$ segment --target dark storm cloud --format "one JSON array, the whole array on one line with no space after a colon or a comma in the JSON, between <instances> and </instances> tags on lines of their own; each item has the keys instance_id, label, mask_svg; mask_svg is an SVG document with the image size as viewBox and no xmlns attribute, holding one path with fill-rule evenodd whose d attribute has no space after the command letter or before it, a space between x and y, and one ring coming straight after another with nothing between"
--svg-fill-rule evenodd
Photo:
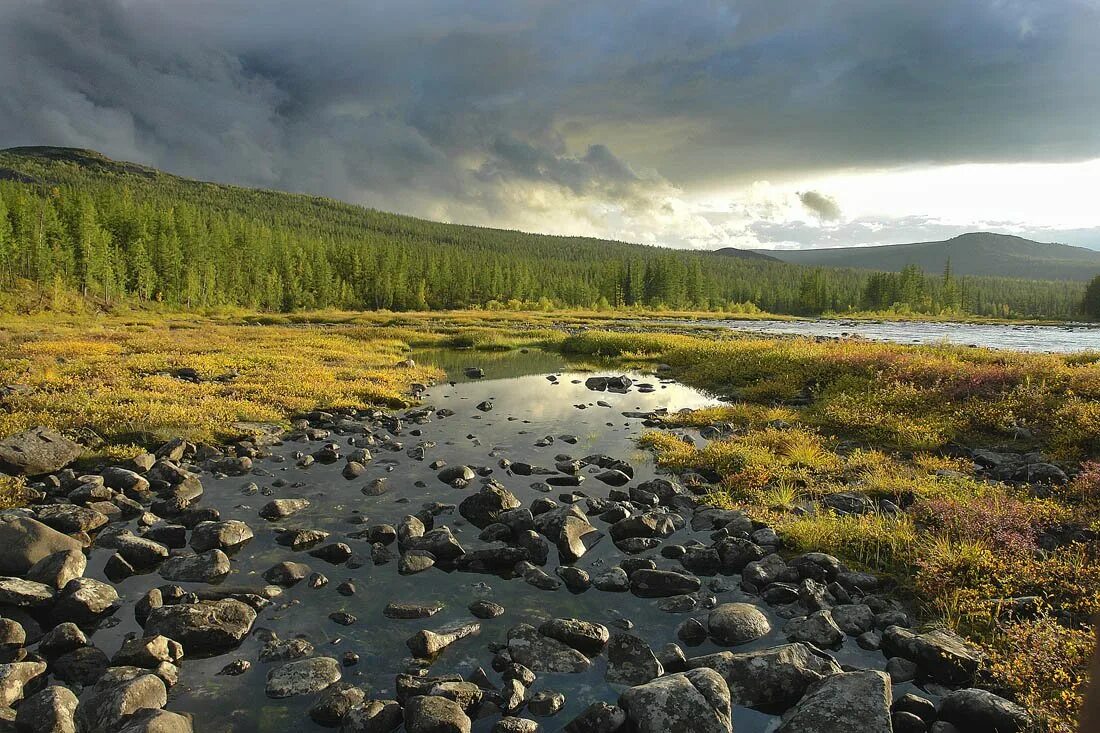
<instances>
[{"instance_id":1,"label":"dark storm cloud","mask_svg":"<svg viewBox=\"0 0 1100 733\"><path fill-rule=\"evenodd\" d=\"M1100 86L1094 82L1100 51L1094 37L1100 11L1091 0L988 0L984 2L851 0L833 3L775 0L728 2L503 0L473 3L444 1L152 0L5 0L0 6L0 145L41 144L78 145L199 177L322 193L416 214L507 220L512 213L551 197L567 202L662 210L664 192L824 169L962 161L1072 160L1100 156Z\"/></svg>"},{"instance_id":2,"label":"dark storm cloud","mask_svg":"<svg viewBox=\"0 0 1100 733\"><path fill-rule=\"evenodd\" d=\"M813 190L798 193L798 197L803 206L821 220L828 221L839 219L841 214L840 205L830 196Z\"/></svg>"}]
</instances>

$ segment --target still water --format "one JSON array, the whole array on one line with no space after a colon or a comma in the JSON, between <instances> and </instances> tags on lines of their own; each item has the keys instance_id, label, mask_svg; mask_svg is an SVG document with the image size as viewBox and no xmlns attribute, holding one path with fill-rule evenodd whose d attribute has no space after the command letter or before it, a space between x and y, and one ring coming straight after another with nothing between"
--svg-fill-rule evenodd
<instances>
[{"instance_id":1,"label":"still water","mask_svg":"<svg viewBox=\"0 0 1100 733\"><path fill-rule=\"evenodd\" d=\"M350 481L340 476L344 462L297 468L294 453L315 451L323 442L288 442L271 448L271 457L257 461L255 475L220 479L203 473L204 505L218 508L223 519L243 519L257 536L233 557L233 571L224 584L263 586L262 572L283 559L304 562L329 577L329 584L313 590L304 582L285 590L272 607L261 612L253 629L270 629L285 639L303 635L316 646L316 655L338 658L350 651L361 656L358 665L344 668L344 681L364 687L373 698L393 698L395 674L406 670L406 640L419 630L475 621L466 606L476 599L487 598L506 606L504 616L481 622L482 632L448 647L434 663L430 674L469 673L481 666L499 683L491 668L490 642L505 643L508 629L521 622L535 624L553 617L574 617L610 625L629 619L635 633L656 649L675 640L675 627L690 615L705 619L703 607L686 615L662 612L655 601L626 593L542 591L518 579L433 569L411 576L399 576L396 562L373 566L367 541L346 536L378 522L395 524L431 501L457 505L469 492L442 483L428 464L441 458L451 465L485 466L526 505L538 497L556 498L571 489L537 490L530 485L539 476L513 476L497 466L501 457L552 468L559 453L578 458L598 452L631 462L638 483L657 475L650 455L636 446L643 429L639 420L625 418L623 411L696 408L717 403L714 397L680 384L635 372L629 376L655 386L650 394L591 392L581 383L589 373L571 371L559 356L538 351L497 354L433 351L412 354L416 361L439 364L456 380L430 388L422 403L456 413L420 427L422 435L400 435L402 451L377 450L365 476ZM193 713L202 732L320 730L306 715L316 696L271 700L263 693L266 674L274 665L257 661L261 643L254 633L235 651L207 659L186 659L167 708ZM541 674L529 693L550 689L566 695L566 707L554 717L538 719L544 731L558 730L596 700L616 701L620 690L605 682L606 655L600 656L588 671L578 674ZM365 562L361 567L336 566L275 544L277 529L310 528L331 531L329 541L346 541ZM131 605L149 589L165 582L154 573L125 579L117 587L125 602L118 625L95 632L92 642L110 654L120 647L124 633L140 633ZM596 576L626 557L605 537L575 564ZM311 507L275 524L260 519L256 511L271 498L307 497ZM389 602L443 603L445 608L431 619L395 621L382 615ZM737 589L737 576L702 579L719 601L763 602ZM737 706L733 726L742 733L762 733L775 723L776 717ZM479 548L478 530L455 513L436 517L436 526L449 525L467 551ZM864 652L849 639L836 655L842 663L882 669L886 662L881 654ZM782 621L763 605L776 630L739 651L783 644ZM252 669L239 677L216 676L234 658L252 661ZM102 579L108 550L92 550L88 575ZM359 490L378 477L386 477L390 492L368 497ZM667 540L678 544L694 538L710 545L707 533L695 533L688 526ZM589 477L578 491L605 498L610 488ZM358 618L351 626L340 626L327 618L333 611L344 611ZM485 368L485 379L465 380L462 370L469 365ZM407 448L432 444L422 462L406 456ZM358 589L354 596L340 596L335 587L350 578ZM708 641L687 651L689 657L712 652L719 648ZM263 492L247 497L241 489L254 480ZM475 721L475 731L488 731L496 717ZM536 440L555 435L554 445L535 448ZM553 576L558 560L553 551L545 570ZM474 407L486 399L495 407L488 413ZM651 553L661 568L673 563ZM560 440L563 434L575 435L575 445ZM603 532L607 526L593 516L593 523ZM899 684L898 696L913 687ZM288 485L272 487L278 477ZM190 591L203 584L182 584Z\"/></svg>"}]
</instances>

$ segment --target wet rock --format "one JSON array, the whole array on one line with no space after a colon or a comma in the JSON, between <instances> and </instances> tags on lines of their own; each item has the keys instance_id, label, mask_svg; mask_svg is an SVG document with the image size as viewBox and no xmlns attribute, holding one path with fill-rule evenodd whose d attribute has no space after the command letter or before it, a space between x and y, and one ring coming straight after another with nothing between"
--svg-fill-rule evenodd
<instances>
[{"instance_id":1,"label":"wet rock","mask_svg":"<svg viewBox=\"0 0 1100 733\"><path fill-rule=\"evenodd\" d=\"M48 659L53 659L87 644L87 639L84 633L75 623L66 622L57 625L43 636L39 643L38 652Z\"/></svg>"},{"instance_id":2,"label":"wet rock","mask_svg":"<svg viewBox=\"0 0 1100 733\"><path fill-rule=\"evenodd\" d=\"M155 669L160 663L165 662L178 665L183 657L183 647L178 643L162 635L151 636L126 640L121 649L112 659L112 664L116 666L130 666L148 669Z\"/></svg>"},{"instance_id":3,"label":"wet rock","mask_svg":"<svg viewBox=\"0 0 1100 733\"><path fill-rule=\"evenodd\" d=\"M457 481L466 482L473 481L476 477L476 473L471 467L463 465L456 465L446 467L437 474L437 478L442 482L446 484L452 484Z\"/></svg>"},{"instance_id":4,"label":"wet rock","mask_svg":"<svg viewBox=\"0 0 1100 733\"><path fill-rule=\"evenodd\" d=\"M539 725L534 721L522 718L507 716L496 722L490 733L538 733L539 729Z\"/></svg>"},{"instance_id":5,"label":"wet rock","mask_svg":"<svg viewBox=\"0 0 1100 733\"><path fill-rule=\"evenodd\" d=\"M561 710L565 703L565 697L560 693L553 691L544 691L538 692L531 696L527 703L527 709L533 715L543 717L548 717L554 715Z\"/></svg>"},{"instance_id":6,"label":"wet rock","mask_svg":"<svg viewBox=\"0 0 1100 733\"><path fill-rule=\"evenodd\" d=\"M261 662L287 661L309 657L314 653L314 646L305 638L281 639L273 635L264 644L259 653L258 657Z\"/></svg>"},{"instance_id":7,"label":"wet rock","mask_svg":"<svg viewBox=\"0 0 1100 733\"><path fill-rule=\"evenodd\" d=\"M344 719L341 728L341 733L389 733L401 726L404 718L403 710L398 702L394 700L369 700L350 709Z\"/></svg>"},{"instance_id":8,"label":"wet rock","mask_svg":"<svg viewBox=\"0 0 1100 733\"><path fill-rule=\"evenodd\" d=\"M469 604L468 609L475 617L482 619L490 619L499 617L505 613L505 607L499 604L488 600L480 599Z\"/></svg>"},{"instance_id":9,"label":"wet rock","mask_svg":"<svg viewBox=\"0 0 1100 733\"><path fill-rule=\"evenodd\" d=\"M259 514L261 517L270 521L276 521L290 516L304 509L311 504L306 498L288 498L286 499L276 499L269 502L260 509Z\"/></svg>"},{"instance_id":10,"label":"wet rock","mask_svg":"<svg viewBox=\"0 0 1100 733\"><path fill-rule=\"evenodd\" d=\"M442 610L443 605L439 603L431 604L391 603L386 606L383 613L387 618L402 619L417 619L430 617Z\"/></svg>"},{"instance_id":11,"label":"wet rock","mask_svg":"<svg viewBox=\"0 0 1100 733\"><path fill-rule=\"evenodd\" d=\"M539 634L536 628L527 624L521 624L508 631L508 650L513 660L535 672L560 673L574 673L581 672L589 668L591 663L587 656L557 640Z\"/></svg>"},{"instance_id":12,"label":"wet rock","mask_svg":"<svg viewBox=\"0 0 1100 733\"><path fill-rule=\"evenodd\" d=\"M893 702L892 710L895 714L902 712L914 715L923 721L927 724L931 724L937 717L937 712L936 705L926 698L910 693L906 693Z\"/></svg>"},{"instance_id":13,"label":"wet rock","mask_svg":"<svg viewBox=\"0 0 1100 733\"><path fill-rule=\"evenodd\" d=\"M893 684L899 684L911 681L915 679L917 674L918 668L916 663L900 657L893 657L887 660L885 670L890 677Z\"/></svg>"},{"instance_id":14,"label":"wet rock","mask_svg":"<svg viewBox=\"0 0 1100 733\"><path fill-rule=\"evenodd\" d=\"M608 629L603 625L572 618L560 618L545 622L537 629L542 635L559 641L589 657L598 656L606 646L610 637Z\"/></svg>"},{"instance_id":15,"label":"wet rock","mask_svg":"<svg viewBox=\"0 0 1100 733\"><path fill-rule=\"evenodd\" d=\"M322 530L310 529L288 529L280 532L276 537L276 543L280 545L289 547L296 551L306 549L323 541L330 536L328 532Z\"/></svg>"},{"instance_id":16,"label":"wet rock","mask_svg":"<svg viewBox=\"0 0 1100 733\"><path fill-rule=\"evenodd\" d=\"M53 602L55 595L55 590L51 587L44 584L12 577L0 577L0 605L13 606L19 608L38 608L48 605Z\"/></svg>"},{"instance_id":17,"label":"wet rock","mask_svg":"<svg viewBox=\"0 0 1100 733\"><path fill-rule=\"evenodd\" d=\"M463 638L480 632L480 623L470 623L447 628L436 631L422 630L418 632L406 642L406 645L415 656L428 659L433 658L448 646Z\"/></svg>"},{"instance_id":18,"label":"wet rock","mask_svg":"<svg viewBox=\"0 0 1100 733\"><path fill-rule=\"evenodd\" d=\"M857 636L873 629L874 617L870 607L864 604L845 604L836 606L831 609L832 616L834 621L841 631L851 636Z\"/></svg>"},{"instance_id":19,"label":"wet rock","mask_svg":"<svg viewBox=\"0 0 1100 733\"><path fill-rule=\"evenodd\" d=\"M216 549L225 551L236 548L253 538L253 531L245 522L237 520L201 522L193 530L190 541L190 546L197 552L204 552Z\"/></svg>"},{"instance_id":20,"label":"wet rock","mask_svg":"<svg viewBox=\"0 0 1100 733\"><path fill-rule=\"evenodd\" d=\"M220 550L216 549L207 552L189 555L181 555L170 558L161 565L160 575L167 580L181 582L202 582L209 583L228 574L231 568L228 556Z\"/></svg>"},{"instance_id":21,"label":"wet rock","mask_svg":"<svg viewBox=\"0 0 1100 733\"><path fill-rule=\"evenodd\" d=\"M672 571L649 569L640 569L630 575L630 589L635 595L645 598L659 598L693 593L699 590L702 582L696 577Z\"/></svg>"},{"instance_id":22,"label":"wet rock","mask_svg":"<svg viewBox=\"0 0 1100 733\"><path fill-rule=\"evenodd\" d=\"M307 553L312 557L317 558L332 564L340 564L345 562L352 556L353 552L350 546L342 542L336 542L317 547Z\"/></svg>"},{"instance_id":23,"label":"wet rock","mask_svg":"<svg viewBox=\"0 0 1100 733\"><path fill-rule=\"evenodd\" d=\"M273 566L263 573L263 577L266 581L284 587L290 587L302 581L309 575L311 571L308 565L291 561L284 561Z\"/></svg>"},{"instance_id":24,"label":"wet rock","mask_svg":"<svg viewBox=\"0 0 1100 733\"><path fill-rule=\"evenodd\" d=\"M834 658L803 643L795 643L754 651L739 653L725 651L686 660L688 667L693 669L706 667L715 670L727 681L733 703L753 708L784 708L797 701L811 684L842 671Z\"/></svg>"},{"instance_id":25,"label":"wet rock","mask_svg":"<svg viewBox=\"0 0 1100 733\"><path fill-rule=\"evenodd\" d=\"M112 609L119 602L119 597L113 586L88 578L78 578L69 582L58 595L52 613L53 617L60 621L70 621L80 625L91 624Z\"/></svg>"},{"instance_id":26,"label":"wet rock","mask_svg":"<svg viewBox=\"0 0 1100 733\"><path fill-rule=\"evenodd\" d=\"M67 534L74 534L82 532L90 533L108 523L109 519L106 515L91 508L69 504L51 504L37 507L37 514L39 521L54 529Z\"/></svg>"},{"instance_id":27,"label":"wet rock","mask_svg":"<svg viewBox=\"0 0 1100 733\"><path fill-rule=\"evenodd\" d=\"M251 667L251 662L243 659L237 659L224 666L217 674L221 676L238 676L248 671Z\"/></svg>"},{"instance_id":28,"label":"wet rock","mask_svg":"<svg viewBox=\"0 0 1100 733\"><path fill-rule=\"evenodd\" d=\"M614 567L605 572L598 575L593 579L593 585L599 590L607 592L624 592L630 589L630 579L625 571L620 567Z\"/></svg>"},{"instance_id":29,"label":"wet rock","mask_svg":"<svg viewBox=\"0 0 1100 733\"><path fill-rule=\"evenodd\" d=\"M334 684L328 688L310 708L308 712L310 718L320 725L327 727L335 727L341 724L352 708L363 703L366 696L365 691L352 685L342 684Z\"/></svg>"},{"instance_id":30,"label":"wet rock","mask_svg":"<svg viewBox=\"0 0 1100 733\"><path fill-rule=\"evenodd\" d=\"M399 561L398 572L402 575L412 575L429 569L435 565L435 558L431 553L421 550L410 550L401 556Z\"/></svg>"},{"instance_id":31,"label":"wet rock","mask_svg":"<svg viewBox=\"0 0 1100 733\"><path fill-rule=\"evenodd\" d=\"M299 695L317 693L341 679L340 665L336 660L329 657L317 657L291 661L268 672L265 688L266 695L271 698L284 698Z\"/></svg>"},{"instance_id":32,"label":"wet rock","mask_svg":"<svg viewBox=\"0 0 1100 733\"><path fill-rule=\"evenodd\" d=\"M60 680L85 686L89 686L95 683L105 672L110 666L110 661L106 654L97 648L89 646L82 646L59 656L51 662L50 667L53 674Z\"/></svg>"},{"instance_id":33,"label":"wet rock","mask_svg":"<svg viewBox=\"0 0 1100 733\"><path fill-rule=\"evenodd\" d=\"M0 517L0 575L24 576L34 564L53 554L68 551L81 552L82 548L80 542L32 518L8 515Z\"/></svg>"},{"instance_id":34,"label":"wet rock","mask_svg":"<svg viewBox=\"0 0 1100 733\"><path fill-rule=\"evenodd\" d=\"M26 573L26 579L44 584L57 589L62 588L72 580L83 576L87 563L87 557L80 550L65 550L47 556L36 562Z\"/></svg>"},{"instance_id":35,"label":"wet rock","mask_svg":"<svg viewBox=\"0 0 1100 733\"><path fill-rule=\"evenodd\" d=\"M115 546L120 556L132 567L139 571L152 569L169 557L169 549L158 542L142 537L138 537L127 531L118 535L115 541Z\"/></svg>"},{"instance_id":36,"label":"wet rock","mask_svg":"<svg viewBox=\"0 0 1100 733\"><path fill-rule=\"evenodd\" d=\"M146 635L162 635L179 642L187 654L220 651L234 647L249 633L256 618L256 612L246 604L233 599L164 606L152 609L145 625Z\"/></svg>"},{"instance_id":37,"label":"wet rock","mask_svg":"<svg viewBox=\"0 0 1100 733\"><path fill-rule=\"evenodd\" d=\"M84 733L105 733L121 728L122 721L144 708L158 709L164 706L167 700L167 690L162 680L154 674L133 667L116 667L109 670L97 681L90 693L84 696L77 706L75 718L78 730Z\"/></svg>"},{"instance_id":38,"label":"wet rock","mask_svg":"<svg viewBox=\"0 0 1100 733\"><path fill-rule=\"evenodd\" d=\"M25 685L46 672L47 665L40 661L25 661L0 664L0 706L10 707L16 702L23 699Z\"/></svg>"},{"instance_id":39,"label":"wet rock","mask_svg":"<svg viewBox=\"0 0 1100 733\"><path fill-rule=\"evenodd\" d=\"M771 583L776 582L787 568L786 562L777 554L771 554L759 560L748 563L742 570L742 582L750 583L758 589L762 589Z\"/></svg>"},{"instance_id":40,"label":"wet rock","mask_svg":"<svg viewBox=\"0 0 1100 733\"><path fill-rule=\"evenodd\" d=\"M634 686L643 684L663 674L664 670L649 646L644 640L629 634L617 633L612 635L607 647L608 665L605 677L609 683Z\"/></svg>"},{"instance_id":41,"label":"wet rock","mask_svg":"<svg viewBox=\"0 0 1100 733\"><path fill-rule=\"evenodd\" d=\"M50 686L27 698L19 706L16 713L15 724L17 730L39 733L76 733L74 717L78 702L76 695L64 686Z\"/></svg>"},{"instance_id":42,"label":"wet rock","mask_svg":"<svg viewBox=\"0 0 1100 733\"><path fill-rule=\"evenodd\" d=\"M725 680L714 671L703 668L667 676L626 690L620 695L619 704L638 733L731 733L732 727L730 694Z\"/></svg>"},{"instance_id":43,"label":"wet rock","mask_svg":"<svg viewBox=\"0 0 1100 733\"><path fill-rule=\"evenodd\" d=\"M886 673L875 671L862 671L833 675L811 685L802 698L784 717L775 733L799 733L803 731L813 731L817 733L849 733L856 730L868 733L891 733L892 727L890 710L891 696L891 684Z\"/></svg>"},{"instance_id":44,"label":"wet rock","mask_svg":"<svg viewBox=\"0 0 1100 733\"><path fill-rule=\"evenodd\" d=\"M124 727L120 728L118 733L193 733L193 724L189 715L183 715L160 709L143 708L127 718Z\"/></svg>"},{"instance_id":45,"label":"wet rock","mask_svg":"<svg viewBox=\"0 0 1100 733\"><path fill-rule=\"evenodd\" d=\"M0 472L16 475L36 476L59 471L80 456L83 449L79 444L67 438L56 431L46 427L40 426L0 439Z\"/></svg>"},{"instance_id":46,"label":"wet rock","mask_svg":"<svg viewBox=\"0 0 1100 733\"><path fill-rule=\"evenodd\" d=\"M1025 709L1014 703L985 690L971 688L952 691L945 696L941 702L939 710L939 719L952 724L965 733L1015 733L1032 729L1033 720Z\"/></svg>"},{"instance_id":47,"label":"wet rock","mask_svg":"<svg viewBox=\"0 0 1100 733\"><path fill-rule=\"evenodd\" d=\"M711 611L708 618L708 627L710 636L717 644L734 645L746 643L770 633L771 625L766 616L755 605L744 603L726 603L718 606Z\"/></svg>"},{"instance_id":48,"label":"wet rock","mask_svg":"<svg viewBox=\"0 0 1100 733\"><path fill-rule=\"evenodd\" d=\"M411 698L407 701L404 711L405 728L408 733L470 733L472 723L461 705L444 697L420 695Z\"/></svg>"},{"instance_id":49,"label":"wet rock","mask_svg":"<svg viewBox=\"0 0 1100 733\"><path fill-rule=\"evenodd\" d=\"M648 512L643 514L631 516L612 524L609 528L610 535L617 544L625 540L635 538L661 538L669 536L676 531L676 526L670 516L656 512Z\"/></svg>"},{"instance_id":50,"label":"wet rock","mask_svg":"<svg viewBox=\"0 0 1100 733\"><path fill-rule=\"evenodd\" d=\"M590 575L584 570L570 566L559 566L556 570L557 575L562 579L568 590L574 593L579 593L585 591L593 584Z\"/></svg>"},{"instance_id":51,"label":"wet rock","mask_svg":"<svg viewBox=\"0 0 1100 733\"><path fill-rule=\"evenodd\" d=\"M922 634L915 633L899 626L891 626L883 632L882 649L889 656L897 656L916 662L921 674L945 684L957 685L964 684L972 680L982 660L980 652L956 634L947 630L939 629Z\"/></svg>"},{"instance_id":52,"label":"wet rock","mask_svg":"<svg viewBox=\"0 0 1100 733\"><path fill-rule=\"evenodd\" d=\"M627 724L626 712L620 707L603 702L597 702L590 705L579 715L564 727L565 733L614 733Z\"/></svg>"},{"instance_id":53,"label":"wet rock","mask_svg":"<svg viewBox=\"0 0 1100 733\"><path fill-rule=\"evenodd\" d=\"M498 522L502 513L511 510L521 507L521 502L508 490L498 485L488 484L481 488L478 493L470 495L459 504L459 513L479 529L483 529L491 524Z\"/></svg>"},{"instance_id":54,"label":"wet rock","mask_svg":"<svg viewBox=\"0 0 1100 733\"><path fill-rule=\"evenodd\" d=\"M788 621L783 630L784 634L792 641L809 642L821 648L838 647L843 641L844 635L833 620L831 613L827 610L821 610L807 616L794 618Z\"/></svg>"}]
</instances>

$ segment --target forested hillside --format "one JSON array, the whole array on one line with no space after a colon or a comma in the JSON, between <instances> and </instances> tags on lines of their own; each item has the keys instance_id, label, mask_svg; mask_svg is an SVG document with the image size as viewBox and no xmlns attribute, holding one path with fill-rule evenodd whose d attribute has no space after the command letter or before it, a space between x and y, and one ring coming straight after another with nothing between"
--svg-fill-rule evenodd
<instances>
[{"instance_id":1,"label":"forested hillside","mask_svg":"<svg viewBox=\"0 0 1100 733\"><path fill-rule=\"evenodd\" d=\"M103 305L126 301L155 301L181 307L237 306L278 311L327 307L396 310L478 307L586 307L637 306L804 314L889 309L926 313L963 312L993 316L1071 317L1081 300L1085 284L933 275L911 268L904 273L876 275L860 270L811 268L763 259L690 252L579 237L561 237L439 223L361 208L327 199L191 181L145 167L112 161L94 152L59 148L19 148L0 152L0 291L29 285L40 293L74 292Z\"/></svg>"}]
</instances>

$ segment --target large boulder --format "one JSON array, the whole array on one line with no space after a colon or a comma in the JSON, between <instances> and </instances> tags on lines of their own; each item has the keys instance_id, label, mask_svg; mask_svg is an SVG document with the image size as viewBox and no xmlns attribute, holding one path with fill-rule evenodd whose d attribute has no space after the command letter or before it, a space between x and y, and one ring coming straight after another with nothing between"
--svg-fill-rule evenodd
<instances>
[{"instance_id":1,"label":"large boulder","mask_svg":"<svg viewBox=\"0 0 1100 733\"><path fill-rule=\"evenodd\" d=\"M739 653L725 651L686 660L690 669L711 668L723 676L729 687L732 703L757 708L784 709L799 700L810 685L830 675L839 674L842 670L834 658L805 644L795 643L754 651Z\"/></svg>"},{"instance_id":2,"label":"large boulder","mask_svg":"<svg viewBox=\"0 0 1100 733\"><path fill-rule=\"evenodd\" d=\"M164 683L160 678L146 670L130 667L113 667L106 671L88 694L84 695L76 710L77 729L83 733L110 733L120 728L123 720L145 708L159 709L167 703L167 690Z\"/></svg>"},{"instance_id":3,"label":"large boulder","mask_svg":"<svg viewBox=\"0 0 1100 733\"><path fill-rule=\"evenodd\" d=\"M766 615L757 606L747 603L726 603L718 606L711 611L708 618L708 625L710 636L715 643L725 645L736 645L753 641L771 632L771 625Z\"/></svg>"},{"instance_id":4,"label":"large boulder","mask_svg":"<svg viewBox=\"0 0 1100 733\"><path fill-rule=\"evenodd\" d=\"M76 733L74 716L78 701L76 695L65 686L55 685L46 688L23 701L18 707L15 722L17 730L32 732L43 731L47 733Z\"/></svg>"},{"instance_id":5,"label":"large boulder","mask_svg":"<svg viewBox=\"0 0 1100 733\"><path fill-rule=\"evenodd\" d=\"M118 733L193 733L193 727L191 717L159 709L149 708L143 708L133 715L126 719L124 727L118 730Z\"/></svg>"},{"instance_id":6,"label":"large boulder","mask_svg":"<svg viewBox=\"0 0 1100 733\"><path fill-rule=\"evenodd\" d=\"M730 694L725 680L714 670L702 668L659 678L645 684L630 688L621 694L618 705L626 711L628 719L638 733L730 733L732 729Z\"/></svg>"},{"instance_id":7,"label":"large boulder","mask_svg":"<svg viewBox=\"0 0 1100 733\"><path fill-rule=\"evenodd\" d=\"M983 659L980 651L953 632L941 629L919 634L899 626L890 626L883 632L882 649L888 657L897 656L915 662L921 675L949 685L961 685L970 683Z\"/></svg>"},{"instance_id":8,"label":"large boulder","mask_svg":"<svg viewBox=\"0 0 1100 733\"><path fill-rule=\"evenodd\" d=\"M499 521L502 513L521 507L522 503L509 491L501 486L491 483L482 487L479 492L466 497L459 505L459 513L479 529L483 529L491 524Z\"/></svg>"},{"instance_id":9,"label":"large boulder","mask_svg":"<svg viewBox=\"0 0 1100 733\"><path fill-rule=\"evenodd\" d=\"M409 699L405 705L404 714L405 726L407 733L471 733L472 722L460 704L444 697L419 695Z\"/></svg>"},{"instance_id":10,"label":"large boulder","mask_svg":"<svg viewBox=\"0 0 1100 733\"><path fill-rule=\"evenodd\" d=\"M80 552L83 548L80 542L34 519L9 515L0 517L0 575L17 576L24 576L34 564L53 554L68 551Z\"/></svg>"},{"instance_id":11,"label":"large boulder","mask_svg":"<svg viewBox=\"0 0 1100 733\"><path fill-rule=\"evenodd\" d=\"M187 655L205 652L220 651L234 647L249 633L256 618L256 612L245 603L232 599L158 607L151 610L145 625L146 636L162 635L179 642Z\"/></svg>"},{"instance_id":12,"label":"large boulder","mask_svg":"<svg viewBox=\"0 0 1100 733\"><path fill-rule=\"evenodd\" d=\"M1025 730L1031 730L1033 722L1025 708L985 690L972 688L952 691L943 698L939 711L939 719L952 724L961 731L968 733L1018 733Z\"/></svg>"},{"instance_id":13,"label":"large boulder","mask_svg":"<svg viewBox=\"0 0 1100 733\"><path fill-rule=\"evenodd\" d=\"M527 667L535 672L560 673L576 673L590 668L591 662L587 656L558 640L541 635L535 627L527 624L519 624L508 631L508 649L514 661Z\"/></svg>"},{"instance_id":14,"label":"large boulder","mask_svg":"<svg viewBox=\"0 0 1100 733\"><path fill-rule=\"evenodd\" d=\"M851 733L856 730L862 733L892 733L891 710L892 690L889 675L879 671L860 671L832 675L812 685L801 699L783 718L775 733Z\"/></svg>"},{"instance_id":15,"label":"large boulder","mask_svg":"<svg viewBox=\"0 0 1100 733\"><path fill-rule=\"evenodd\" d=\"M59 471L77 458L82 453L82 446L49 428L39 426L0 440L0 471L15 475L35 476Z\"/></svg>"},{"instance_id":16,"label":"large boulder","mask_svg":"<svg viewBox=\"0 0 1100 733\"><path fill-rule=\"evenodd\" d=\"M327 657L317 657L295 660L271 670L267 676L265 691L269 698L282 698L319 692L341 679L340 664L334 659Z\"/></svg>"},{"instance_id":17,"label":"large boulder","mask_svg":"<svg viewBox=\"0 0 1100 733\"><path fill-rule=\"evenodd\" d=\"M24 687L30 681L46 672L46 663L39 661L26 661L0 664L0 707L10 707L16 702L23 699Z\"/></svg>"}]
</instances>

